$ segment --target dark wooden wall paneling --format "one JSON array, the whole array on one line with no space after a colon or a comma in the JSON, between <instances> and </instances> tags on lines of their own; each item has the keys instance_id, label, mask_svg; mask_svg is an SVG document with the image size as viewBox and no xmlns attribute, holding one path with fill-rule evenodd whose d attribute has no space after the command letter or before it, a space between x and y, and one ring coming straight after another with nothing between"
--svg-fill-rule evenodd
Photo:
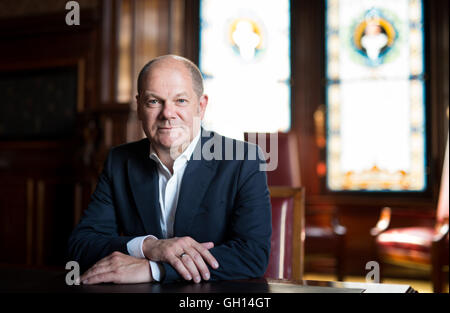
<instances>
[{"instance_id":1,"label":"dark wooden wall paneling","mask_svg":"<svg viewBox=\"0 0 450 313\"><path fill-rule=\"evenodd\" d=\"M0 18L0 70L13 70L82 64L84 69L81 79L83 105L78 108L74 135L60 140L0 140L0 263L14 263L36 265L62 265L65 261L66 240L88 204L109 147L142 137L133 107L135 88L134 82L141 67L152 58L162 54L173 53L184 54L183 47L184 10L186 6L182 0L100 0L97 5L82 6L80 25L68 27L65 23L66 11L42 10L37 14L21 16L19 12L12 18ZM133 80L129 100L118 102L118 91L119 75L127 74ZM121 23L125 17L131 19L131 42L125 53L120 49ZM119 73L119 57L128 58L131 65L128 73ZM52 5L50 1L45 5Z\"/></svg>"},{"instance_id":2,"label":"dark wooden wall paneling","mask_svg":"<svg viewBox=\"0 0 450 313\"><path fill-rule=\"evenodd\" d=\"M65 12L0 20L0 50L2 54L0 61L0 70L21 70L71 65L79 66L79 78L78 82L81 86L78 95L82 100L74 113L77 121L73 134L56 140L42 138L38 140L18 139L0 141L0 211L2 227L0 227L0 262L36 265L60 265L64 263L67 240L74 223L74 195L75 185L78 179L82 180L82 169L84 165L79 157L83 152L83 133L85 125L81 124L84 114L97 106L100 86L98 66L100 36L99 29L100 13L95 9L81 10L81 25L71 27L65 24ZM3 101L0 105L11 105Z\"/></svg>"}]
</instances>

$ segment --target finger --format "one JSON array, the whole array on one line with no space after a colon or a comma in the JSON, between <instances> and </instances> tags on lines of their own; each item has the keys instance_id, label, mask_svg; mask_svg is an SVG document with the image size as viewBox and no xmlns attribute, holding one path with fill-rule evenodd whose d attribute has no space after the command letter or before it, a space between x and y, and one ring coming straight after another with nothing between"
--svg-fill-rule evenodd
<instances>
[{"instance_id":1,"label":"finger","mask_svg":"<svg viewBox=\"0 0 450 313\"><path fill-rule=\"evenodd\" d=\"M210 249L214 247L214 243L212 242L204 242L206 243L201 243L201 245L207 249Z\"/></svg>"},{"instance_id":2,"label":"finger","mask_svg":"<svg viewBox=\"0 0 450 313\"><path fill-rule=\"evenodd\" d=\"M200 272L203 279L208 281L210 277L210 273L208 267L207 267L203 258L197 250L193 248L187 248L186 251L187 255L183 256L182 260L186 265L187 263L185 262L190 260L190 261L194 263L194 265L199 272ZM194 281L196 281L194 275Z\"/></svg>"},{"instance_id":3,"label":"finger","mask_svg":"<svg viewBox=\"0 0 450 313\"><path fill-rule=\"evenodd\" d=\"M208 249L203 246L202 244L197 243L193 245L195 249L199 252L202 257L209 265L215 269L216 269L220 266L219 265L217 261L214 256L210 253Z\"/></svg>"},{"instance_id":4,"label":"finger","mask_svg":"<svg viewBox=\"0 0 450 313\"><path fill-rule=\"evenodd\" d=\"M84 284L89 285L103 283L109 282L113 282L117 281L117 275L115 272L111 271L107 272L92 276L89 278L81 282Z\"/></svg>"},{"instance_id":5,"label":"finger","mask_svg":"<svg viewBox=\"0 0 450 313\"><path fill-rule=\"evenodd\" d=\"M167 260L183 278L188 281L192 279L192 277L190 273L186 268L184 264L179 257L178 257L174 255Z\"/></svg>"},{"instance_id":6,"label":"finger","mask_svg":"<svg viewBox=\"0 0 450 313\"><path fill-rule=\"evenodd\" d=\"M92 267L81 276L80 279L82 281L90 279L93 276L107 272L111 270L110 267L110 263L103 263L103 264Z\"/></svg>"},{"instance_id":7,"label":"finger","mask_svg":"<svg viewBox=\"0 0 450 313\"><path fill-rule=\"evenodd\" d=\"M94 271L94 275L100 273L105 272L105 266L107 267L111 266L111 264L114 259L115 258L119 257L121 253L117 252L113 252L113 253L103 258L97 262L83 274L80 278L80 280L82 280L91 276Z\"/></svg>"},{"instance_id":8,"label":"finger","mask_svg":"<svg viewBox=\"0 0 450 313\"><path fill-rule=\"evenodd\" d=\"M186 253L181 257L180 258L183 263L192 276L195 283L200 283L201 279L196 263L194 263L193 259L190 254L194 252L190 251L190 250L194 250L192 249L187 249ZM202 259L201 262L203 262L203 267L206 267ZM200 259L202 258L199 255Z\"/></svg>"}]
</instances>

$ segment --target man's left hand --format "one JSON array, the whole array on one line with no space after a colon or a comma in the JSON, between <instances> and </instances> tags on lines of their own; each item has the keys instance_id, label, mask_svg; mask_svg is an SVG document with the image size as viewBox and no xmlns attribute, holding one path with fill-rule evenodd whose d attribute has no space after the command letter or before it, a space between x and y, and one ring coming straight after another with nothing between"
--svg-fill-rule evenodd
<instances>
[{"instance_id":1,"label":"man's left hand","mask_svg":"<svg viewBox=\"0 0 450 313\"><path fill-rule=\"evenodd\" d=\"M125 284L138 283L151 282L152 280L150 265L147 259L136 258L116 251L110 255L100 260L83 274L80 279L83 284L96 284L105 282L112 282L118 284Z\"/></svg>"}]
</instances>

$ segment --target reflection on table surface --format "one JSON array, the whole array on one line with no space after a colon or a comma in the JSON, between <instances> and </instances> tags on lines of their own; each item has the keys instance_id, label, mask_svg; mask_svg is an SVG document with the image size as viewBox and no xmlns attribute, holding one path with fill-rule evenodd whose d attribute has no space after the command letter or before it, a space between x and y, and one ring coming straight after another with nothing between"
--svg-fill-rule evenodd
<instances>
[{"instance_id":1,"label":"reflection on table surface","mask_svg":"<svg viewBox=\"0 0 450 313\"><path fill-rule=\"evenodd\" d=\"M259 278L255 279L226 281L194 283L186 282L171 283L167 284L151 283L122 285L108 284L70 286L66 284L66 276L68 272L61 269L42 269L6 266L2 265L0 269L0 292L47 292L82 293L363 293L381 292L386 293L408 293L416 291L407 285L382 284L347 282L319 281L306 280L294 281Z\"/></svg>"}]
</instances>

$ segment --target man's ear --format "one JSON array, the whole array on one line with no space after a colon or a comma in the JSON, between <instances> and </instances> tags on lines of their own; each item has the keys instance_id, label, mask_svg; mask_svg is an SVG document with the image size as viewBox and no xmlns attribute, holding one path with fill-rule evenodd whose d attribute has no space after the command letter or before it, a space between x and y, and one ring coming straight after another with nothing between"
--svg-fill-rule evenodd
<instances>
[{"instance_id":1,"label":"man's ear","mask_svg":"<svg viewBox=\"0 0 450 313\"><path fill-rule=\"evenodd\" d=\"M141 112L142 108L141 107L139 95L136 95L137 109L137 115L139 120L142 120L142 110Z\"/></svg>"},{"instance_id":2,"label":"man's ear","mask_svg":"<svg viewBox=\"0 0 450 313\"><path fill-rule=\"evenodd\" d=\"M201 96L199 102L199 114L201 119L203 120L203 119L206 109L208 102L208 96L205 94Z\"/></svg>"}]
</instances>

